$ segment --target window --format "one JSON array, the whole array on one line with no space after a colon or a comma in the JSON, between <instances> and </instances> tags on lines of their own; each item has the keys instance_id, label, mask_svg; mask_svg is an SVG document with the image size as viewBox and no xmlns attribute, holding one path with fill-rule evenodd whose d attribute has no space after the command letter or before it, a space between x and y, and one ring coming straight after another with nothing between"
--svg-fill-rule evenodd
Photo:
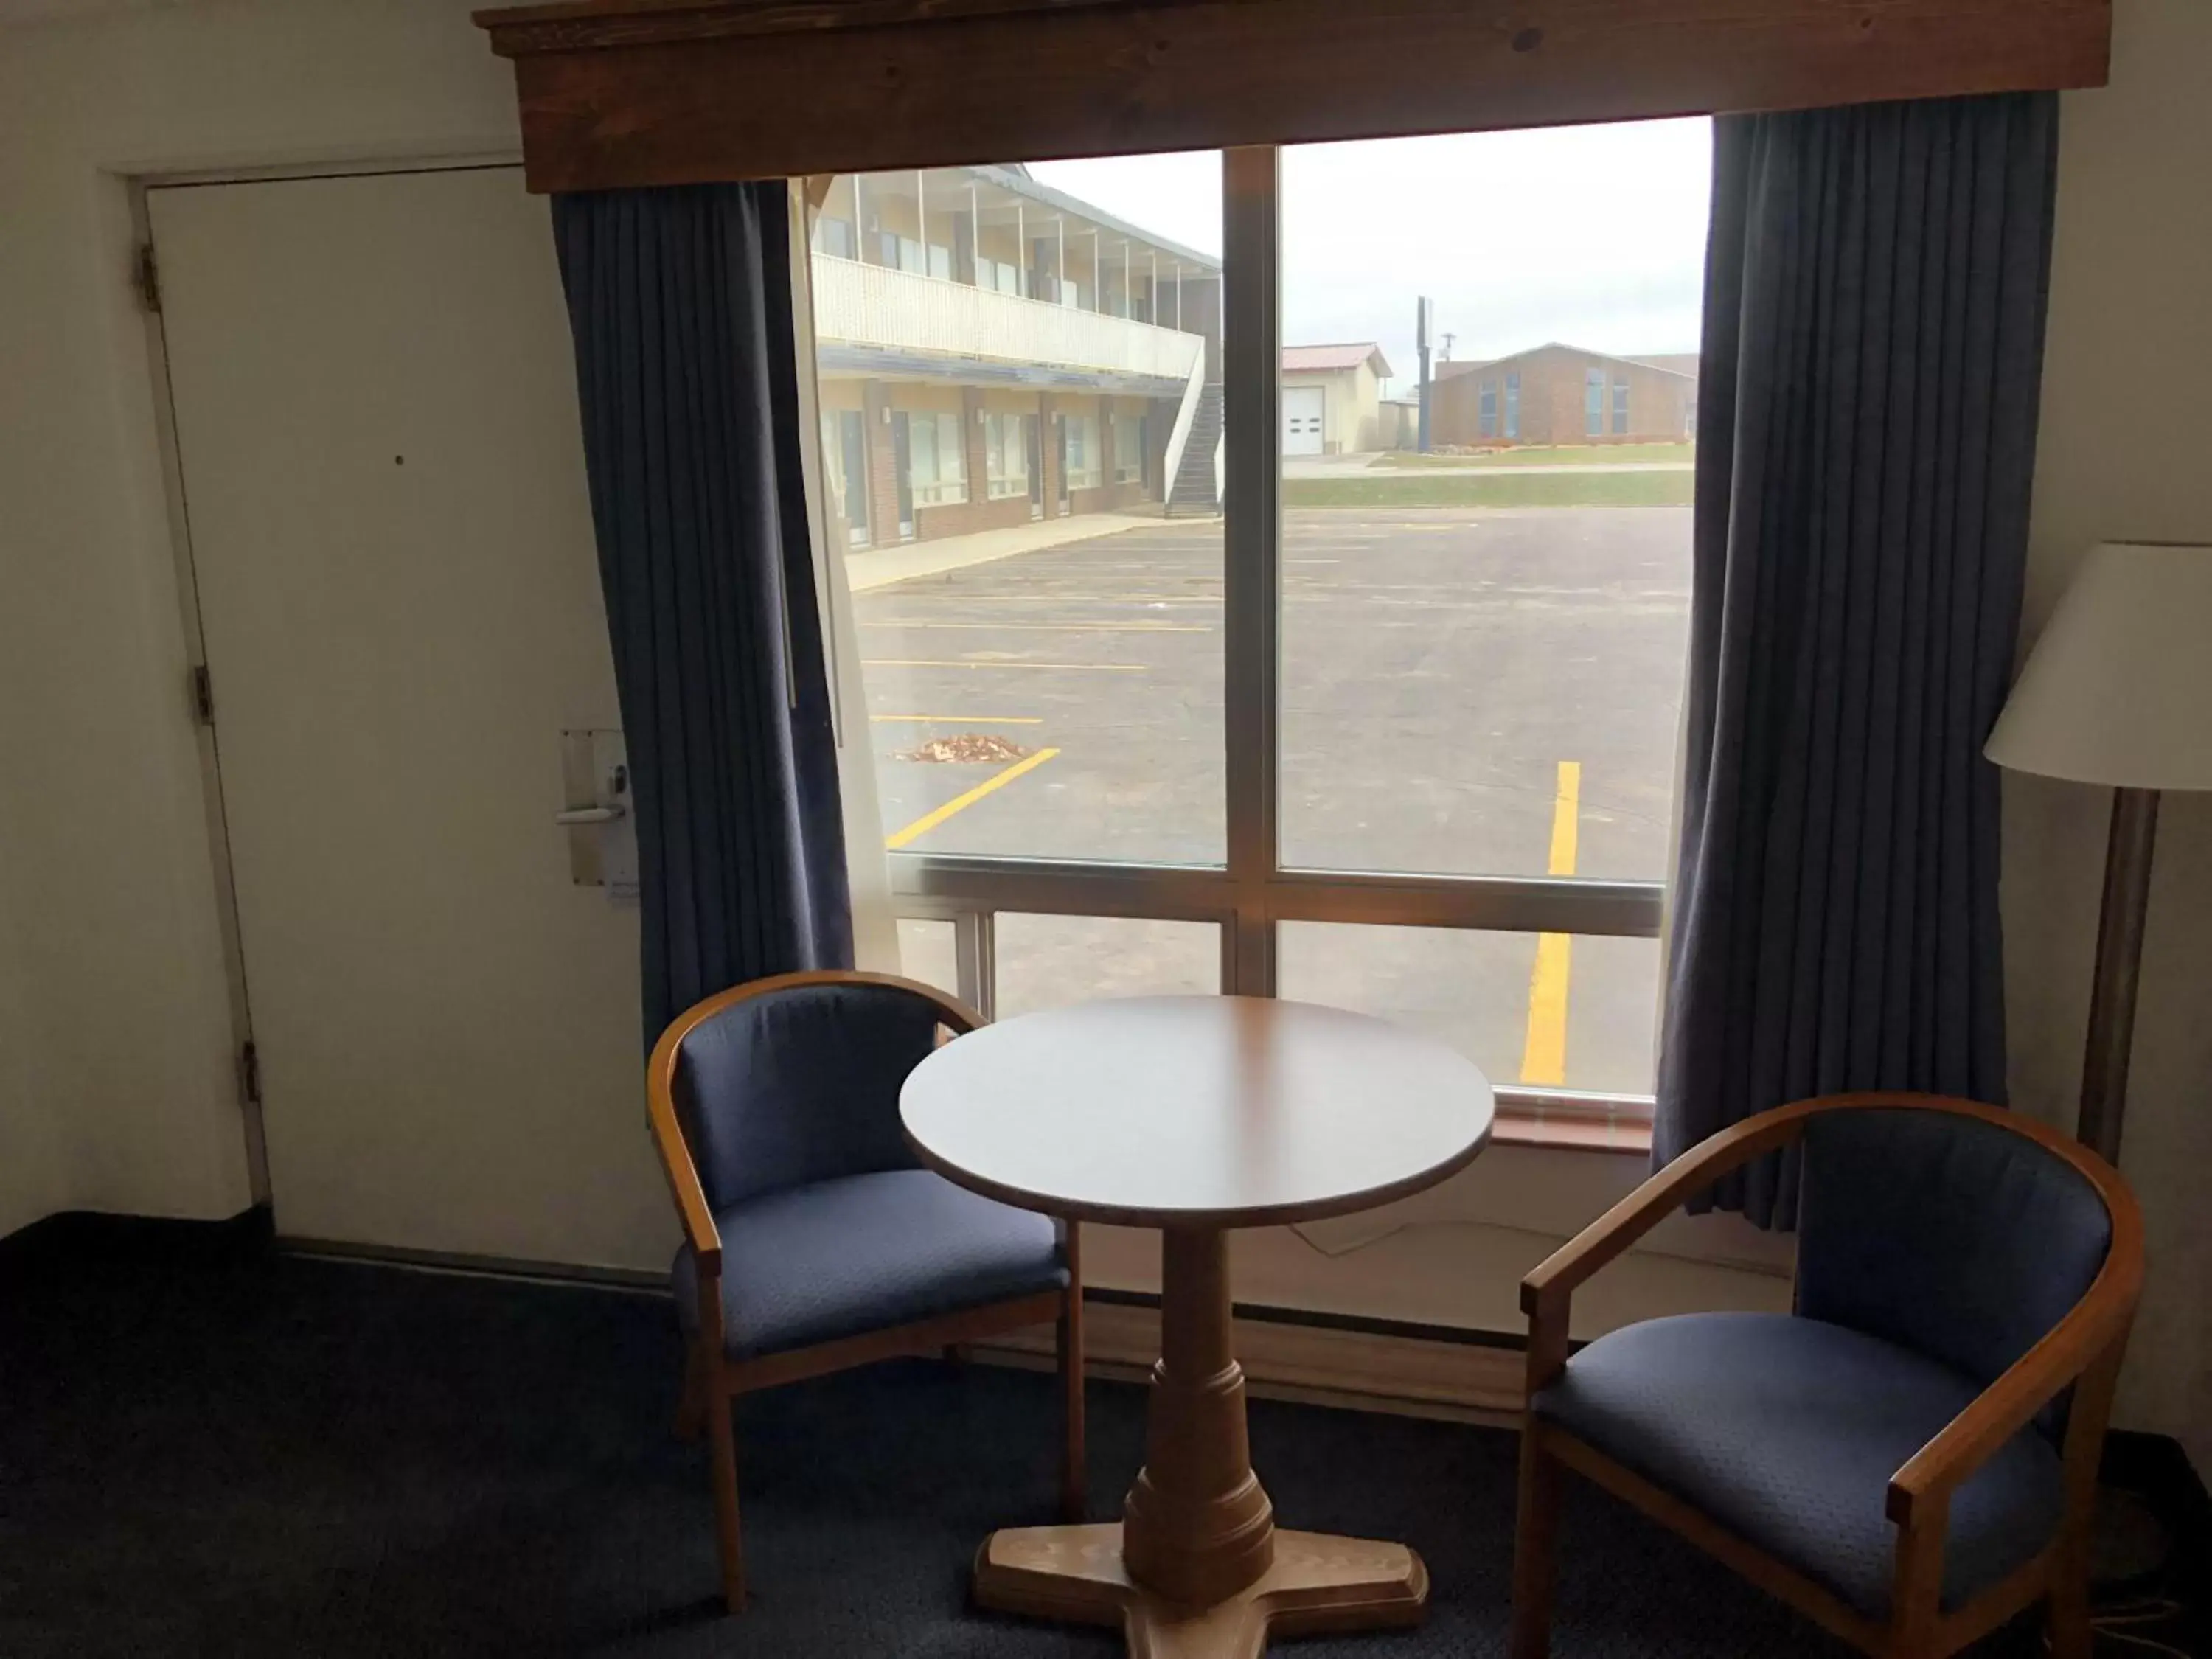
<instances>
[{"instance_id":1,"label":"window","mask_svg":"<svg viewBox=\"0 0 2212 1659\"><path fill-rule=\"evenodd\" d=\"M1575 465L1574 374L1597 361L1599 431L1616 417L1615 352L1685 353L1696 349L1710 125L1679 123L927 171L927 196L973 215L978 246L1028 250L1039 297L1093 307L1092 222L1120 220L1161 250L1135 258L1127 301L1175 319L1182 333L1147 343L1143 389L1113 355L1132 330L1062 334L1015 390L1002 349L897 331L917 323L817 313L825 407L910 407L917 379L967 385L990 515L923 515L917 534L999 538L910 580L874 571L853 596L884 839L915 969L1001 1015L1092 995L1178 988L1310 997L1396 1019L1462 1047L1522 1113L1632 1125L1648 1110L1689 592L1689 471L1677 464L1614 474ZM1562 446L1506 454L1395 455L1349 469L1282 456L1281 345L1369 340L1395 365L1414 358L1407 292L1429 293L1476 379L1437 410L1485 441ZM1174 514L1105 528L1093 486L1138 477L1178 493ZM900 351L897 382L842 386L885 372L871 342ZM1121 304L1123 266L1111 246L1097 271ZM1026 509L1020 554L996 553ZM915 180L885 175L887 204ZM1272 416L1219 426L1225 409ZM1003 284L988 257L978 285Z\"/></svg>"},{"instance_id":2,"label":"window","mask_svg":"<svg viewBox=\"0 0 2212 1659\"><path fill-rule=\"evenodd\" d=\"M1066 473L1068 488L1077 489L1099 487L1103 481L1103 458L1100 448L1098 422L1096 416L1071 414L1063 416Z\"/></svg>"},{"instance_id":3,"label":"window","mask_svg":"<svg viewBox=\"0 0 2212 1659\"><path fill-rule=\"evenodd\" d=\"M888 231L878 233L879 260L884 265L914 274L928 274L931 252L918 240Z\"/></svg>"},{"instance_id":4,"label":"window","mask_svg":"<svg viewBox=\"0 0 2212 1659\"><path fill-rule=\"evenodd\" d=\"M1624 377L1616 379L1613 383L1612 432L1616 435L1625 435L1630 432L1629 404L1630 388L1628 380Z\"/></svg>"},{"instance_id":5,"label":"window","mask_svg":"<svg viewBox=\"0 0 2212 1659\"><path fill-rule=\"evenodd\" d=\"M858 258L858 242L854 225L848 219L824 216L817 222L815 246L817 251L832 257L851 259Z\"/></svg>"},{"instance_id":6,"label":"window","mask_svg":"<svg viewBox=\"0 0 2212 1659\"><path fill-rule=\"evenodd\" d=\"M923 171L930 240L954 218L972 222L979 283L1058 304L1063 240L1070 288L1093 276L1090 225L1069 210L1069 198L1170 238L1182 256L1159 259L1164 304L1180 307L1181 338L1130 341L1130 330L992 301L989 295L889 295L890 283L823 282L815 288L817 376L824 407L868 410L879 547L909 522L915 550L945 549L908 578L880 557L855 564L850 603L866 706L843 717L868 734L884 837L908 915L958 928L970 987L1002 978L1014 1002L1046 995L1049 974L1073 974L1071 955L1017 956L1025 922L994 932L994 917L1071 917L1097 906L1086 885L1017 895L1003 878L1007 862L1148 873L1164 869L1221 871L1225 854L1223 577L1224 525L1212 492L1222 418L1221 158L1213 153ZM1098 489L1127 462L1127 427L1108 430L1116 409L1133 415L1157 487L1176 415L1191 392L1197 398L1176 516L1100 536L1096 517L1117 498ZM966 408L968 513L927 510L922 465L950 447L915 414L906 428L915 512L895 520L896 428L881 418L886 403L897 410ZM833 215L854 194L888 224L912 232L917 176L903 170L838 179L824 206ZM1158 931L1133 926L1070 932L1117 958L1164 949ZM1221 917L1214 911L1152 919L1187 925L1220 981ZM936 903L918 890L949 864L976 867L985 885ZM1125 983L1122 965L1103 961L1074 988ZM1121 393L1138 366L1150 386L1145 401ZM1109 245L1106 269L1121 270L1118 246ZM1006 557L1016 526L1024 550Z\"/></svg>"},{"instance_id":7,"label":"window","mask_svg":"<svg viewBox=\"0 0 2212 1659\"><path fill-rule=\"evenodd\" d=\"M968 498L963 427L960 416L948 412L920 412L909 416L910 471L915 502L920 507L964 502Z\"/></svg>"},{"instance_id":8,"label":"window","mask_svg":"<svg viewBox=\"0 0 2212 1659\"><path fill-rule=\"evenodd\" d=\"M1607 378L1604 370L1593 368L1586 372L1585 393L1586 434L1594 436L1604 434Z\"/></svg>"},{"instance_id":9,"label":"window","mask_svg":"<svg viewBox=\"0 0 2212 1659\"><path fill-rule=\"evenodd\" d=\"M1144 448L1143 424L1140 416L1117 410L1111 417L1114 458L1114 479L1116 483L1140 483L1144 471Z\"/></svg>"},{"instance_id":10,"label":"window","mask_svg":"<svg viewBox=\"0 0 2212 1659\"><path fill-rule=\"evenodd\" d=\"M927 268L928 276L943 280L951 281L952 276L952 250L947 246L933 243L927 246Z\"/></svg>"},{"instance_id":11,"label":"window","mask_svg":"<svg viewBox=\"0 0 2212 1659\"><path fill-rule=\"evenodd\" d=\"M988 499L994 501L1024 496L1030 492L1027 417L1017 414L990 412L984 418Z\"/></svg>"}]
</instances>

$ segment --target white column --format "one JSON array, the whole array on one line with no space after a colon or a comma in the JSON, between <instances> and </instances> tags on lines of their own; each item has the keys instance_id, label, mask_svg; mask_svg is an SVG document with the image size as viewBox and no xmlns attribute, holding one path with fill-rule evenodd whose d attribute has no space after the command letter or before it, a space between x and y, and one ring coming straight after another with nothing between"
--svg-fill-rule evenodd
<instances>
[{"instance_id":1,"label":"white column","mask_svg":"<svg viewBox=\"0 0 2212 1659\"><path fill-rule=\"evenodd\" d=\"M915 173L917 200L916 223L916 240L921 246L921 275L929 275L928 242L927 234L926 191L923 171L917 167Z\"/></svg>"},{"instance_id":2,"label":"white column","mask_svg":"<svg viewBox=\"0 0 2212 1659\"><path fill-rule=\"evenodd\" d=\"M1066 246L1065 217L1062 214L1055 218L1057 244L1056 252L1056 302L1064 305L1067 303L1066 266Z\"/></svg>"},{"instance_id":3,"label":"white column","mask_svg":"<svg viewBox=\"0 0 2212 1659\"><path fill-rule=\"evenodd\" d=\"M1093 309L1096 313L1103 314L1103 291L1100 261L1102 233L1094 227L1093 233Z\"/></svg>"},{"instance_id":4,"label":"white column","mask_svg":"<svg viewBox=\"0 0 2212 1659\"><path fill-rule=\"evenodd\" d=\"M1149 281L1150 291L1149 320L1155 327L1160 325L1159 291L1157 249L1149 252Z\"/></svg>"},{"instance_id":5,"label":"white column","mask_svg":"<svg viewBox=\"0 0 2212 1659\"><path fill-rule=\"evenodd\" d=\"M1028 246L1025 226L1025 204L1017 198L1017 266L1018 276L1017 293L1031 298L1032 281L1030 272L1031 251Z\"/></svg>"},{"instance_id":6,"label":"white column","mask_svg":"<svg viewBox=\"0 0 2212 1659\"><path fill-rule=\"evenodd\" d=\"M979 198L976 185L971 177L969 190L971 240L971 286L981 287L981 269L983 256L981 246L981 228Z\"/></svg>"}]
</instances>

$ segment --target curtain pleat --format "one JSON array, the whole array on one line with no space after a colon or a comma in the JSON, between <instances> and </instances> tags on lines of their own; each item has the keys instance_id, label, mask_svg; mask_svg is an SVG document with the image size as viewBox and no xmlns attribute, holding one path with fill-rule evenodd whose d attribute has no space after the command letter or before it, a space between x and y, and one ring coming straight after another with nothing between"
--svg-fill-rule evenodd
<instances>
[{"instance_id":1,"label":"curtain pleat","mask_svg":"<svg viewBox=\"0 0 2212 1659\"><path fill-rule=\"evenodd\" d=\"M555 198L554 222L574 344L590 492L630 771L639 848L644 1027L648 1045L675 1015L709 994L769 973L851 964L851 939L834 744L805 495L783 185L775 182L580 194Z\"/></svg>"},{"instance_id":2,"label":"curtain pleat","mask_svg":"<svg viewBox=\"0 0 2212 1659\"><path fill-rule=\"evenodd\" d=\"M2002 1101L2004 1066L1996 774L1979 750L2007 691L2025 563L2056 171L2057 100L2047 94L1728 118L1717 122L1700 398L1686 796L1653 1161L1661 1165L1718 1129L1786 1100L1852 1089L1915 1089ZM1796 1209L1795 1161L1771 1158L1728 1179L1709 1200L1768 1225L1790 1225Z\"/></svg>"}]
</instances>

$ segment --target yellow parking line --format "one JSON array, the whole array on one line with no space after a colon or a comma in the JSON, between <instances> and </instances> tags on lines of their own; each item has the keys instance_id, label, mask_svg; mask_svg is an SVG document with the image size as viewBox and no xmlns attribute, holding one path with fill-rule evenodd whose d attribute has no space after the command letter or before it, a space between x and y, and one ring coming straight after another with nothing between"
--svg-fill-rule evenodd
<instances>
[{"instance_id":1,"label":"yellow parking line","mask_svg":"<svg viewBox=\"0 0 2212 1659\"><path fill-rule=\"evenodd\" d=\"M1042 717L991 717L967 715L901 714L878 714L869 716L872 721L884 723L920 723L969 725L1007 724L1035 725L1042 723Z\"/></svg>"},{"instance_id":2,"label":"yellow parking line","mask_svg":"<svg viewBox=\"0 0 2212 1659\"><path fill-rule=\"evenodd\" d=\"M899 850L988 795L1057 756L1059 748L1043 748L999 772L967 792L909 823L885 840L887 850Z\"/></svg>"},{"instance_id":3,"label":"yellow parking line","mask_svg":"<svg viewBox=\"0 0 2212 1659\"><path fill-rule=\"evenodd\" d=\"M1145 665L1108 663L1051 663L1021 660L966 659L864 659L863 667L887 666L969 669L1024 669L1145 673L1150 672Z\"/></svg>"},{"instance_id":4,"label":"yellow parking line","mask_svg":"<svg viewBox=\"0 0 2212 1659\"><path fill-rule=\"evenodd\" d=\"M1559 1086L1565 1083L1566 1019L1571 968L1571 939L1567 933L1545 933L1539 936L1531 984L1521 1079L1523 1084ZM1553 876L1573 876L1577 856L1580 763L1563 760L1558 763L1554 811L1547 869Z\"/></svg>"}]
</instances>

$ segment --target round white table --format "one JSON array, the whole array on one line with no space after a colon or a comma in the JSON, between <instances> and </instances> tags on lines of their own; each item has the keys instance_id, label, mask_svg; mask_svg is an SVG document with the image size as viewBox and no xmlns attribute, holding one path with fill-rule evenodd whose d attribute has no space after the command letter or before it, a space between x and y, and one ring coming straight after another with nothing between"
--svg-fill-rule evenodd
<instances>
[{"instance_id":1,"label":"round white table","mask_svg":"<svg viewBox=\"0 0 2212 1659\"><path fill-rule=\"evenodd\" d=\"M1406 1546L1280 1530L1249 1461L1243 1375L1231 1352L1226 1230L1317 1218L1369 1208L1431 1186L1470 1163L1489 1141L1492 1090L1480 1069L1444 1044L1356 1013L1266 998L1166 997L1099 1002L1024 1017L978 1030L940 1048L910 1074L901 1099L908 1139L926 1164L959 1184L1014 1206L1065 1218L1163 1231L1162 1351L1150 1392L1146 1465L1127 1495L1121 1523L1003 1529L987 1539L976 1559L976 1600L997 1610L1121 1626L1139 1659L1254 1659L1269 1635L1356 1630L1417 1622L1427 1598L1427 1571Z\"/></svg>"}]
</instances>

